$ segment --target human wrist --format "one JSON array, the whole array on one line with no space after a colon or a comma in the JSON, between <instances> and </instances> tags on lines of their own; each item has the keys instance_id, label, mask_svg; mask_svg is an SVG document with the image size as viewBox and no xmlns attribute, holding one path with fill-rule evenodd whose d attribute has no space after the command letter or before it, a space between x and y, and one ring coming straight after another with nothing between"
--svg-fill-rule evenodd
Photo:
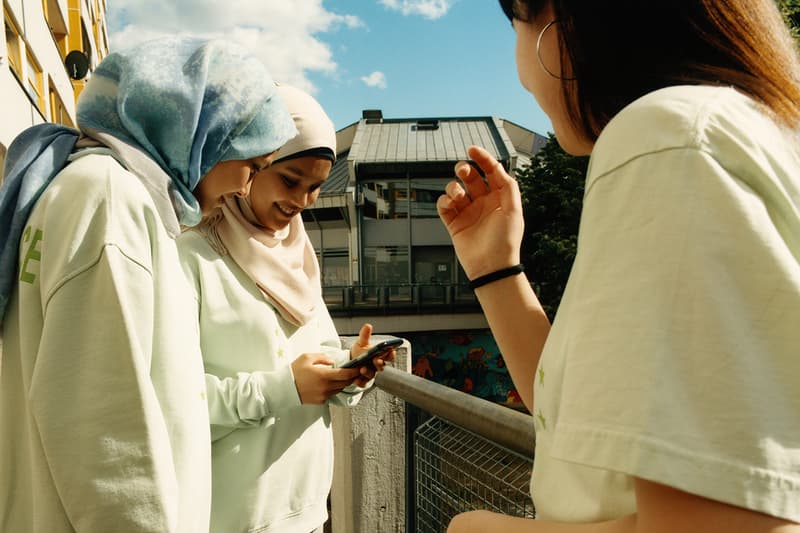
<instances>
[{"instance_id":1,"label":"human wrist","mask_svg":"<svg viewBox=\"0 0 800 533\"><path fill-rule=\"evenodd\" d=\"M469 287L473 290L506 278L515 276L524 272L524 265L520 263L511 266L498 269L474 278L469 281Z\"/></svg>"}]
</instances>

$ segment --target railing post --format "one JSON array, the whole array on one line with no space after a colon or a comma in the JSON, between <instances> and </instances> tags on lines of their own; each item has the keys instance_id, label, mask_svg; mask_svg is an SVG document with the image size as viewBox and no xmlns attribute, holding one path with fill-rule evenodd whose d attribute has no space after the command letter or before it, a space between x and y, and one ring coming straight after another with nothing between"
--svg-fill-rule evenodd
<instances>
[{"instance_id":1,"label":"railing post","mask_svg":"<svg viewBox=\"0 0 800 533\"><path fill-rule=\"evenodd\" d=\"M342 297L343 297L343 306L346 310L352 308L354 301L354 290L352 286L347 286L342 289L343 293Z\"/></svg>"},{"instance_id":2,"label":"railing post","mask_svg":"<svg viewBox=\"0 0 800 533\"><path fill-rule=\"evenodd\" d=\"M352 408L331 407L334 438L334 477L331 492L331 533L375 532L406 533L406 439L411 437L406 435L405 404L403 400L373 386L362 398L358 405ZM411 347L407 340L398 350L392 370L410 373L411 365ZM343 339L343 344L349 346L356 338ZM375 335L372 340L376 342L387 336Z\"/></svg>"},{"instance_id":3,"label":"railing post","mask_svg":"<svg viewBox=\"0 0 800 533\"><path fill-rule=\"evenodd\" d=\"M444 288L445 292L445 305L452 306L454 302L454 286L450 284L446 284Z\"/></svg>"},{"instance_id":4,"label":"railing post","mask_svg":"<svg viewBox=\"0 0 800 533\"><path fill-rule=\"evenodd\" d=\"M389 288L382 285L377 288L377 300L379 306L387 306L389 302Z\"/></svg>"}]
</instances>

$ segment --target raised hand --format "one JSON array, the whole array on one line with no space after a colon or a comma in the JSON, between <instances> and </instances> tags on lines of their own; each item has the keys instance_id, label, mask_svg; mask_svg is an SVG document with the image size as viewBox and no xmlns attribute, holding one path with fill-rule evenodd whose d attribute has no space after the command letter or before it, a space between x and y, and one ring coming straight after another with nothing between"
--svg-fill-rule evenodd
<instances>
[{"instance_id":1,"label":"raised hand","mask_svg":"<svg viewBox=\"0 0 800 533\"><path fill-rule=\"evenodd\" d=\"M362 387L366 385L370 380L374 378L377 371L382 371L385 367L387 363L393 361L395 357L395 350L393 349L386 356L376 357L372 362L374 368L369 365L360 367L360 375L355 384ZM359 334L359 339L352 345L350 355L351 359L355 358L367 351L371 344L370 339L373 329L371 324L367 323L362 325Z\"/></svg>"},{"instance_id":2,"label":"raised hand","mask_svg":"<svg viewBox=\"0 0 800 533\"><path fill-rule=\"evenodd\" d=\"M456 164L455 172L461 183L454 181L448 183L444 194L437 200L437 210L451 237L457 254L468 278L472 279L491 272L520 263L520 249L524 226L521 199L518 184L489 152L480 147L472 146L468 151L469 156L485 174L486 182L476 169L464 160Z\"/></svg>"}]
</instances>

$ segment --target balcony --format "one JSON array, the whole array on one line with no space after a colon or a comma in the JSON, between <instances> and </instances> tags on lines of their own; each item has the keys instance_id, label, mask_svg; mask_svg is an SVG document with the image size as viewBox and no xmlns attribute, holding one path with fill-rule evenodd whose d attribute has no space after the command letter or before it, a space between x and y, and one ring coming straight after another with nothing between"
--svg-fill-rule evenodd
<instances>
[{"instance_id":1,"label":"balcony","mask_svg":"<svg viewBox=\"0 0 800 533\"><path fill-rule=\"evenodd\" d=\"M480 306L472 290L465 284L434 284L396 284L345 286L323 286L323 297L333 317L341 317L379 315L391 315L443 313L471 313L480 312Z\"/></svg>"},{"instance_id":2,"label":"balcony","mask_svg":"<svg viewBox=\"0 0 800 533\"><path fill-rule=\"evenodd\" d=\"M528 490L535 442L534 425L531 416L487 401L410 374L411 348L407 341L399 350L394 366L379 374L374 386L354 409L332 407L335 445L335 468L331 499L331 519L325 530L335 533L373 532L420 533L443 533L453 515L467 510L486 509L517 516L533 517L534 511ZM344 338L345 346L356 339Z\"/></svg>"}]
</instances>

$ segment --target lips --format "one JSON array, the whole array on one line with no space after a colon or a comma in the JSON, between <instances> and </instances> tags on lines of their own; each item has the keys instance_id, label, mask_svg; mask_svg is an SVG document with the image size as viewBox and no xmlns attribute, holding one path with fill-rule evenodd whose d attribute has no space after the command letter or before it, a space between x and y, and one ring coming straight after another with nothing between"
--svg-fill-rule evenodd
<instances>
[{"instance_id":1,"label":"lips","mask_svg":"<svg viewBox=\"0 0 800 533\"><path fill-rule=\"evenodd\" d=\"M288 217L292 217L297 214L300 210L287 208L279 204L276 204L277 209L283 214Z\"/></svg>"}]
</instances>

